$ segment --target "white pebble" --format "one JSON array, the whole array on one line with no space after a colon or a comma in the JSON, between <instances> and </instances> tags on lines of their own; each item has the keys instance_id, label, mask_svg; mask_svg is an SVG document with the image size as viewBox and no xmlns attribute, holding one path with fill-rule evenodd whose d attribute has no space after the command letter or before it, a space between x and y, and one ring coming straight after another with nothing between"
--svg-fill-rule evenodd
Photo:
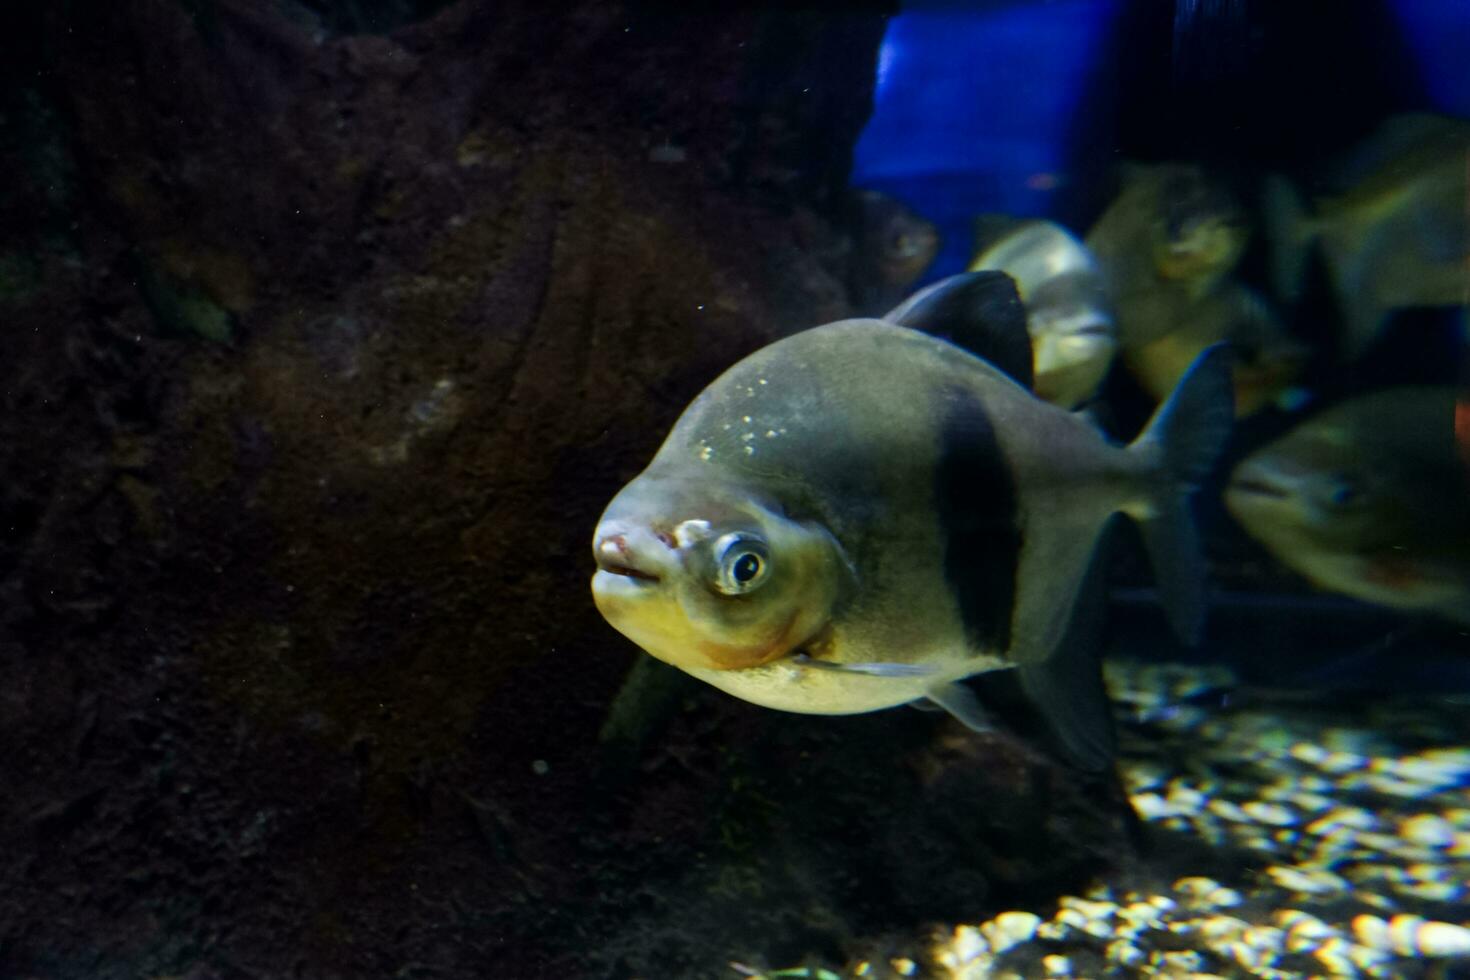
<instances>
[{"instance_id":1,"label":"white pebble","mask_svg":"<svg viewBox=\"0 0 1470 980\"><path fill-rule=\"evenodd\" d=\"M1227 800L1217 799L1209 802L1209 810L1224 819L1237 823L1246 823L1251 822L1251 816L1240 806Z\"/></svg>"},{"instance_id":2,"label":"white pebble","mask_svg":"<svg viewBox=\"0 0 1470 980\"><path fill-rule=\"evenodd\" d=\"M1350 884L1338 875L1323 869L1311 869L1305 870L1291 867L1273 866L1266 869L1266 873L1280 886L1293 891L1310 894L1322 894L1346 890Z\"/></svg>"},{"instance_id":3,"label":"white pebble","mask_svg":"<svg viewBox=\"0 0 1470 980\"><path fill-rule=\"evenodd\" d=\"M1283 948L1285 934L1283 930L1271 926L1255 925L1247 928L1241 936L1241 940L1253 948L1278 952Z\"/></svg>"},{"instance_id":4,"label":"white pebble","mask_svg":"<svg viewBox=\"0 0 1470 980\"><path fill-rule=\"evenodd\" d=\"M1231 907L1241 904L1243 900L1239 892L1225 887L1220 887L1209 893L1206 899L1208 904L1217 907Z\"/></svg>"},{"instance_id":5,"label":"white pebble","mask_svg":"<svg viewBox=\"0 0 1470 980\"><path fill-rule=\"evenodd\" d=\"M1436 957L1461 956L1470 954L1470 929L1450 923L1435 921L1426 921L1419 926L1415 934L1415 951L1421 955Z\"/></svg>"},{"instance_id":6,"label":"white pebble","mask_svg":"<svg viewBox=\"0 0 1470 980\"><path fill-rule=\"evenodd\" d=\"M1324 966L1330 975L1356 977L1359 971L1349 954L1353 948L1353 944L1339 937L1331 937L1313 951L1313 956Z\"/></svg>"},{"instance_id":7,"label":"white pebble","mask_svg":"<svg viewBox=\"0 0 1470 980\"><path fill-rule=\"evenodd\" d=\"M1071 963L1068 957L1058 954L1050 954L1042 958L1042 966L1048 977L1069 976L1072 971Z\"/></svg>"},{"instance_id":8,"label":"white pebble","mask_svg":"<svg viewBox=\"0 0 1470 980\"><path fill-rule=\"evenodd\" d=\"M960 964L968 963L982 955L989 952L989 944L975 927L962 925L955 928L950 951Z\"/></svg>"},{"instance_id":9,"label":"white pebble","mask_svg":"<svg viewBox=\"0 0 1470 980\"><path fill-rule=\"evenodd\" d=\"M1412 800L1420 799L1425 793L1426 783L1414 779L1404 778L1396 774L1381 774L1372 773L1344 780L1343 789L1354 790L1365 787L1387 795ZM1427 785L1431 788L1439 788L1440 782L1432 782Z\"/></svg>"},{"instance_id":10,"label":"white pebble","mask_svg":"<svg viewBox=\"0 0 1470 980\"><path fill-rule=\"evenodd\" d=\"M1197 976L1204 966L1204 960L1200 953L1194 950L1185 950L1172 952L1156 953L1155 955L1165 969L1171 971L1182 971L1192 977Z\"/></svg>"},{"instance_id":11,"label":"white pebble","mask_svg":"<svg viewBox=\"0 0 1470 980\"><path fill-rule=\"evenodd\" d=\"M1204 809L1207 801L1205 794L1200 791L1179 783L1175 783L1170 786L1168 794L1168 802L1175 807L1177 813L1197 813Z\"/></svg>"},{"instance_id":12,"label":"white pebble","mask_svg":"<svg viewBox=\"0 0 1470 980\"><path fill-rule=\"evenodd\" d=\"M1136 932L1146 928L1158 928L1162 926L1165 912L1146 902L1134 902L1120 909L1117 917L1130 927Z\"/></svg>"},{"instance_id":13,"label":"white pebble","mask_svg":"<svg viewBox=\"0 0 1470 980\"><path fill-rule=\"evenodd\" d=\"M1372 832L1361 832L1355 836L1355 841L1363 846L1385 854L1400 854L1404 849L1404 841L1397 835Z\"/></svg>"},{"instance_id":14,"label":"white pebble","mask_svg":"<svg viewBox=\"0 0 1470 980\"><path fill-rule=\"evenodd\" d=\"M1258 822L1274 826L1289 826L1297 822L1296 814L1286 807L1279 804L1257 801L1251 801L1244 804L1241 809L1252 818Z\"/></svg>"},{"instance_id":15,"label":"white pebble","mask_svg":"<svg viewBox=\"0 0 1470 980\"><path fill-rule=\"evenodd\" d=\"M1463 762L1447 756L1426 756L1411 756L1398 760L1389 771L1394 775L1403 779L1433 787L1455 785L1461 782L1468 769Z\"/></svg>"},{"instance_id":16,"label":"white pebble","mask_svg":"<svg viewBox=\"0 0 1470 980\"><path fill-rule=\"evenodd\" d=\"M1038 915L1022 911L1009 911L1001 914L991 921L980 926L981 931L989 943L991 950L997 954L1009 949L1018 944L1032 939L1042 921Z\"/></svg>"},{"instance_id":17,"label":"white pebble","mask_svg":"<svg viewBox=\"0 0 1470 980\"><path fill-rule=\"evenodd\" d=\"M1284 947L1286 951L1296 953L1311 951L1327 940L1339 936L1336 929L1309 913L1294 909L1283 909L1275 913L1274 918L1278 925L1285 930L1285 938Z\"/></svg>"},{"instance_id":18,"label":"white pebble","mask_svg":"<svg viewBox=\"0 0 1470 980\"><path fill-rule=\"evenodd\" d=\"M1173 891L1196 897L1209 893L1220 887L1219 883L1207 877L1197 876L1181 877L1173 883Z\"/></svg>"},{"instance_id":19,"label":"white pebble","mask_svg":"<svg viewBox=\"0 0 1470 980\"><path fill-rule=\"evenodd\" d=\"M1322 835L1341 827L1349 827L1364 830L1377 827L1377 818L1369 811L1356 807L1340 807L1330 811L1307 826L1307 832L1316 835Z\"/></svg>"},{"instance_id":20,"label":"white pebble","mask_svg":"<svg viewBox=\"0 0 1470 980\"><path fill-rule=\"evenodd\" d=\"M1418 754L1420 758L1426 760L1458 775L1470 776L1470 747L1458 746L1429 749Z\"/></svg>"},{"instance_id":21,"label":"white pebble","mask_svg":"<svg viewBox=\"0 0 1470 980\"><path fill-rule=\"evenodd\" d=\"M1092 901L1072 896L1064 896L1058 900L1061 908L1072 908L1089 919L1107 919L1114 915L1118 908L1114 903L1105 901Z\"/></svg>"},{"instance_id":22,"label":"white pebble","mask_svg":"<svg viewBox=\"0 0 1470 980\"><path fill-rule=\"evenodd\" d=\"M1453 825L1441 817L1431 814L1420 814L1409 818L1400 825L1400 832L1406 839L1425 846L1439 848L1447 848L1453 845L1455 834Z\"/></svg>"},{"instance_id":23,"label":"white pebble","mask_svg":"<svg viewBox=\"0 0 1470 980\"><path fill-rule=\"evenodd\" d=\"M1074 909L1068 908L1061 908L1053 918L1055 922L1080 930L1085 930L1090 921L1087 916Z\"/></svg>"},{"instance_id":24,"label":"white pebble","mask_svg":"<svg viewBox=\"0 0 1470 980\"><path fill-rule=\"evenodd\" d=\"M1428 880L1410 882L1399 885L1396 890L1401 893L1425 900L1440 902L1452 902L1461 899L1464 893L1464 886L1454 881L1437 881Z\"/></svg>"},{"instance_id":25,"label":"white pebble","mask_svg":"<svg viewBox=\"0 0 1470 980\"><path fill-rule=\"evenodd\" d=\"M1221 950L1231 957L1243 967L1252 972L1257 973L1271 966L1277 958L1277 952L1254 947L1244 941L1233 941L1224 945Z\"/></svg>"},{"instance_id":26,"label":"white pebble","mask_svg":"<svg viewBox=\"0 0 1470 980\"><path fill-rule=\"evenodd\" d=\"M1291 747L1288 752L1290 756L1298 760L1311 765L1320 765L1329 755L1327 750L1316 744L1303 742Z\"/></svg>"},{"instance_id":27,"label":"white pebble","mask_svg":"<svg viewBox=\"0 0 1470 980\"><path fill-rule=\"evenodd\" d=\"M1446 957L1470 954L1470 930L1451 923L1426 920L1418 916L1402 914L1386 921L1376 916L1362 915L1355 917L1352 923L1353 932L1360 943L1372 949L1396 953L1402 956Z\"/></svg>"},{"instance_id":28,"label":"white pebble","mask_svg":"<svg viewBox=\"0 0 1470 980\"><path fill-rule=\"evenodd\" d=\"M1208 944L1216 948L1236 939L1249 928L1249 923L1235 917L1218 915L1200 921L1198 931Z\"/></svg>"},{"instance_id":29,"label":"white pebble","mask_svg":"<svg viewBox=\"0 0 1470 980\"><path fill-rule=\"evenodd\" d=\"M1106 956L1108 960L1127 968L1137 967L1147 960L1147 955L1137 946L1127 940L1119 939L1108 944L1106 948Z\"/></svg>"},{"instance_id":30,"label":"white pebble","mask_svg":"<svg viewBox=\"0 0 1470 980\"><path fill-rule=\"evenodd\" d=\"M1135 810L1143 820L1153 820L1176 815L1180 812L1175 806L1155 793L1144 793L1132 797L1131 800Z\"/></svg>"}]
</instances>

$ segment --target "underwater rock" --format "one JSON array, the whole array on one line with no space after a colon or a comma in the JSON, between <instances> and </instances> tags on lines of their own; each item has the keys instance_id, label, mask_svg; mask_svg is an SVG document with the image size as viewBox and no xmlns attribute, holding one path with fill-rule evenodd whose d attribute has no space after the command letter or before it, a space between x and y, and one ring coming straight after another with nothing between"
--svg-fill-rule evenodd
<instances>
[{"instance_id":1,"label":"underwater rock","mask_svg":"<svg viewBox=\"0 0 1470 980\"><path fill-rule=\"evenodd\" d=\"M629 909L666 902L657 882L709 829L702 805L734 790L683 774L606 794L597 729L633 656L586 600L585 538L609 492L626 480L691 396L718 372L786 327L840 316L844 273L830 221L867 108L883 16L754 8L702 14L667 5L385 2L346 4L146 1L118 6L29 5L38 35L4 71L31 86L40 109L16 133L46 167L0 158L3 245L0 257L7 355L0 359L1 638L8 694L27 710L2 712L0 847L17 858L0 869L0 976L160 976L586 976L709 970L710 938L628 930ZM735 864L729 881L761 889L763 866ZM667 144L685 151L680 166L649 160L648 149ZM604 848L636 823L638 849ZM145 300L132 254L157 278ZM698 759L698 746L674 740L666 751ZM49 198L45 176L59 171L68 182Z\"/></svg>"},{"instance_id":2,"label":"underwater rock","mask_svg":"<svg viewBox=\"0 0 1470 980\"><path fill-rule=\"evenodd\" d=\"M604 843L618 854L657 846L665 858L659 876L646 882L647 900L626 912L617 936L607 941L609 952L636 945L640 936L673 932L710 950L709 962L749 961L755 952L775 963L812 953L850 949L856 937L888 935L967 915L978 917L1040 901L1132 860L1131 815L1114 780L1081 773L1046 757L1012 734L976 735L942 714L899 709L852 717L810 717L759 710L686 681L682 707L644 743L637 767L619 779L612 791L641 801L634 820ZM988 942L1022 942L1035 917L1018 911L991 929ZM677 837L657 821L653 805L704 815Z\"/></svg>"}]
</instances>

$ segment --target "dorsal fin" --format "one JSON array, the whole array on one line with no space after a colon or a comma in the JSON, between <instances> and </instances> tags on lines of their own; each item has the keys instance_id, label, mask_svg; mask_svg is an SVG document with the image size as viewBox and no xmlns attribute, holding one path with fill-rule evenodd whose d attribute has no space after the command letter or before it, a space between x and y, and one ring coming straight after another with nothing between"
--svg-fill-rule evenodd
<instances>
[{"instance_id":1,"label":"dorsal fin","mask_svg":"<svg viewBox=\"0 0 1470 980\"><path fill-rule=\"evenodd\" d=\"M1033 386L1033 358L1025 310L1011 277L997 270L958 274L939 281L918 292L884 316L884 320L942 338L982 358L1030 390Z\"/></svg>"}]
</instances>

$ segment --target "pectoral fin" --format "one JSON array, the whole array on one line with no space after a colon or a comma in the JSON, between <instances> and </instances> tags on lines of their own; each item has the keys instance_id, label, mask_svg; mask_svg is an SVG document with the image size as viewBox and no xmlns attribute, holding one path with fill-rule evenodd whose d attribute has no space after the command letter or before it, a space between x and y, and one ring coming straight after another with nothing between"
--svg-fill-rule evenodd
<instances>
[{"instance_id":1,"label":"pectoral fin","mask_svg":"<svg viewBox=\"0 0 1470 980\"><path fill-rule=\"evenodd\" d=\"M898 678L907 678L927 676L937 672L937 668L925 665L891 662L867 662L843 663L818 660L803 653L795 655L792 659L797 665L828 671L879 677Z\"/></svg>"}]
</instances>

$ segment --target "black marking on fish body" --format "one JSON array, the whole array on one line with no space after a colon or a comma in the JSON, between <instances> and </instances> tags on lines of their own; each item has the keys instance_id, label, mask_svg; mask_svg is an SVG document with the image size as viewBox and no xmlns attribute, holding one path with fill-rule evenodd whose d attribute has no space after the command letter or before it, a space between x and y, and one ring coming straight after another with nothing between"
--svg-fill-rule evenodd
<instances>
[{"instance_id":1,"label":"black marking on fish body","mask_svg":"<svg viewBox=\"0 0 1470 980\"><path fill-rule=\"evenodd\" d=\"M1010 644L1022 540L1016 484L987 412L974 393L952 386L941 393L937 403L940 433L940 456L935 472L934 500L943 538L943 565L945 578L957 601L967 639L975 649L1006 653Z\"/></svg>"}]
</instances>

